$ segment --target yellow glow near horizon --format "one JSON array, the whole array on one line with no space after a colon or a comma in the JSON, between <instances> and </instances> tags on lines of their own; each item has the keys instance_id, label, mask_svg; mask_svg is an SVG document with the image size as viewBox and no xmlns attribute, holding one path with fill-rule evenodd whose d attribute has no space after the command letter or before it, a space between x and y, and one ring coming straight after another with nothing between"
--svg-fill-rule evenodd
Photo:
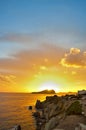
<instances>
[{"instance_id":1,"label":"yellow glow near horizon","mask_svg":"<svg viewBox=\"0 0 86 130\"><path fill-rule=\"evenodd\" d=\"M56 91L56 92L60 90L59 89L58 85L50 81L48 82L46 82L39 86L41 87L39 88L42 92L42 90L47 90L45 89L49 90L53 90L52 89Z\"/></svg>"},{"instance_id":2,"label":"yellow glow near horizon","mask_svg":"<svg viewBox=\"0 0 86 130\"><path fill-rule=\"evenodd\" d=\"M63 85L65 88L67 86L67 82L64 77L58 76L58 75L54 73L53 75L53 73L49 74L43 73L45 74L41 73L37 74L39 75L34 76L33 80L32 80L28 83L27 84L27 91L30 91L28 90L33 91L39 91L43 90L48 89L48 90L53 89L57 92L64 91Z\"/></svg>"}]
</instances>

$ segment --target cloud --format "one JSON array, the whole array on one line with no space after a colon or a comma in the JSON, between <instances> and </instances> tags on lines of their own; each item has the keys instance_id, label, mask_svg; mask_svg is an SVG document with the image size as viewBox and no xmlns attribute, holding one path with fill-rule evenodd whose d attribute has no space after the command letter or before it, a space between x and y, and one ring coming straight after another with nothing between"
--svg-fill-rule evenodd
<instances>
[{"instance_id":1,"label":"cloud","mask_svg":"<svg viewBox=\"0 0 86 130\"><path fill-rule=\"evenodd\" d=\"M0 74L0 83L2 82L5 83L9 83L7 84L11 83L14 83L16 78L16 76L9 74Z\"/></svg>"},{"instance_id":2,"label":"cloud","mask_svg":"<svg viewBox=\"0 0 86 130\"><path fill-rule=\"evenodd\" d=\"M70 50L70 54L71 54L75 55L80 53L80 49L76 48L71 48Z\"/></svg>"},{"instance_id":3,"label":"cloud","mask_svg":"<svg viewBox=\"0 0 86 130\"><path fill-rule=\"evenodd\" d=\"M86 51L84 51L84 52L77 48L72 48L69 50L71 51L65 54L64 58L62 58L60 63L62 63L60 64L66 67L72 67L77 68L86 67Z\"/></svg>"},{"instance_id":4,"label":"cloud","mask_svg":"<svg viewBox=\"0 0 86 130\"><path fill-rule=\"evenodd\" d=\"M2 35L0 37L0 41L4 41L2 42L6 41L7 43L7 41L12 42L23 43L27 43L31 41L32 41L32 36L29 34L24 34L12 33L10 34L9 32L8 34Z\"/></svg>"},{"instance_id":5,"label":"cloud","mask_svg":"<svg viewBox=\"0 0 86 130\"><path fill-rule=\"evenodd\" d=\"M12 71L15 71L15 73L20 71L21 73L23 72L27 72L28 70L30 74L30 71L34 71L38 69L39 68L40 70L40 66L57 66L65 51L64 50L64 49L57 46L46 44L42 44L42 45L39 50L39 47L37 50L37 48L35 49L23 51L25 50L23 50L13 55L14 58L8 58L0 59L0 69Z\"/></svg>"},{"instance_id":6,"label":"cloud","mask_svg":"<svg viewBox=\"0 0 86 130\"><path fill-rule=\"evenodd\" d=\"M4 73L5 74L0 75L0 91L9 91L7 90L14 91L27 91L25 90L24 90L33 79L40 73L44 74L45 72L47 73L51 73L51 71L54 72L52 71L56 72L57 71L53 68L58 68L59 70L59 64L60 60L65 52L64 49L57 46L52 45L48 44L42 44L40 47L40 48L31 49L23 50L20 51L15 54L13 54L11 58L0 58L0 73ZM14 79L13 80L12 75L15 75L16 79Z\"/></svg>"},{"instance_id":7,"label":"cloud","mask_svg":"<svg viewBox=\"0 0 86 130\"><path fill-rule=\"evenodd\" d=\"M15 90L14 91L15 91L16 86L17 84L17 77L15 75L11 74L4 73L0 73L0 91L3 92L7 92Z\"/></svg>"}]
</instances>

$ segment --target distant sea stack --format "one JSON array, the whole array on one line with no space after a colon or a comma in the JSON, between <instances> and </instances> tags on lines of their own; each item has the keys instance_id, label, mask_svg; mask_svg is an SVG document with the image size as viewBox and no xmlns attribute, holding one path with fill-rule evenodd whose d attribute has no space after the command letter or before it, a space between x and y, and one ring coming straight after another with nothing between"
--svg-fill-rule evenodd
<instances>
[{"instance_id":1,"label":"distant sea stack","mask_svg":"<svg viewBox=\"0 0 86 130\"><path fill-rule=\"evenodd\" d=\"M57 93L53 90L44 90L42 91L36 92L32 92L32 94L53 94Z\"/></svg>"}]
</instances>

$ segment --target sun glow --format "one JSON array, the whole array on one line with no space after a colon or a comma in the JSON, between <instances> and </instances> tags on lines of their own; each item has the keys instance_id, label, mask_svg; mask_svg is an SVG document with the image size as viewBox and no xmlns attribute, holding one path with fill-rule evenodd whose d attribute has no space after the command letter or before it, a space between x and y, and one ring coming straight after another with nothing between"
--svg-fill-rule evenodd
<instances>
[{"instance_id":1,"label":"sun glow","mask_svg":"<svg viewBox=\"0 0 86 130\"><path fill-rule=\"evenodd\" d=\"M27 91L31 90L29 91L34 92L35 90L35 92L44 90L48 89L46 90L51 90L52 89L56 91L54 92L57 92L64 91L63 86L65 87L66 85L66 79L65 81L64 77L61 77L54 73L55 74L51 73L47 74L45 73L39 72L41 73L36 74L32 80L28 83L26 84L27 88ZM30 87L31 88L28 87L29 85ZM35 89L34 87L35 85Z\"/></svg>"},{"instance_id":2,"label":"sun glow","mask_svg":"<svg viewBox=\"0 0 86 130\"><path fill-rule=\"evenodd\" d=\"M56 92L60 90L59 89L58 85L52 82L47 82L45 83L44 83L41 85L39 89L40 89L40 91L48 89L46 90L52 90L52 89L56 91Z\"/></svg>"}]
</instances>

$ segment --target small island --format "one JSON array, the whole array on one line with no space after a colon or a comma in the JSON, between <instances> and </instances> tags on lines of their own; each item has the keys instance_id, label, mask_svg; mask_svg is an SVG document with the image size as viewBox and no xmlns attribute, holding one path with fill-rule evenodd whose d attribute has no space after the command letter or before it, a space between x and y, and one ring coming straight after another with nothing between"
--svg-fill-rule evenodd
<instances>
[{"instance_id":1,"label":"small island","mask_svg":"<svg viewBox=\"0 0 86 130\"><path fill-rule=\"evenodd\" d=\"M56 93L55 90L51 89L53 90L46 90L48 89L42 91L36 92L32 92L32 94L55 94Z\"/></svg>"}]
</instances>

